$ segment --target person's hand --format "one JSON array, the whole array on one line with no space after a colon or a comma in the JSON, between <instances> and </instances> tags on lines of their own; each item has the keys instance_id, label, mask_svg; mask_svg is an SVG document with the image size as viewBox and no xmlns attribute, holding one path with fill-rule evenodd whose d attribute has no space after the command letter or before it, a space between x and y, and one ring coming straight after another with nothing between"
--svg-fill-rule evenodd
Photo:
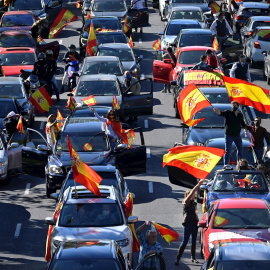
<instances>
[{"instance_id":1,"label":"person's hand","mask_svg":"<svg viewBox=\"0 0 270 270\"><path fill-rule=\"evenodd\" d=\"M214 107L213 106L213 111L219 115L220 114L220 110Z\"/></svg>"},{"instance_id":2,"label":"person's hand","mask_svg":"<svg viewBox=\"0 0 270 270\"><path fill-rule=\"evenodd\" d=\"M95 113L97 111L92 107L89 108Z\"/></svg>"},{"instance_id":3,"label":"person's hand","mask_svg":"<svg viewBox=\"0 0 270 270\"><path fill-rule=\"evenodd\" d=\"M204 183L204 179L202 179L198 182L198 186L200 186Z\"/></svg>"},{"instance_id":4,"label":"person's hand","mask_svg":"<svg viewBox=\"0 0 270 270\"><path fill-rule=\"evenodd\" d=\"M248 136L247 130L244 130L245 137L249 137Z\"/></svg>"}]
</instances>

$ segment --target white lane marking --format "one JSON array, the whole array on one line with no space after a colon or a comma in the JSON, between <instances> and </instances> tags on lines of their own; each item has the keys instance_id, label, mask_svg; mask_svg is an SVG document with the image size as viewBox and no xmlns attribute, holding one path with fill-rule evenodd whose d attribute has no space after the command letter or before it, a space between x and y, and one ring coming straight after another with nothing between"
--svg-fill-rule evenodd
<instances>
[{"instance_id":1,"label":"white lane marking","mask_svg":"<svg viewBox=\"0 0 270 270\"><path fill-rule=\"evenodd\" d=\"M14 233L14 238L18 238L19 237L22 224L20 223L18 223L16 227L15 234Z\"/></svg>"},{"instance_id":2,"label":"white lane marking","mask_svg":"<svg viewBox=\"0 0 270 270\"><path fill-rule=\"evenodd\" d=\"M142 39L140 37L139 39L139 43L142 43Z\"/></svg>"},{"instance_id":3,"label":"white lane marking","mask_svg":"<svg viewBox=\"0 0 270 270\"><path fill-rule=\"evenodd\" d=\"M150 158L151 157L150 148L148 148L146 149L147 157L148 158Z\"/></svg>"},{"instance_id":4,"label":"white lane marking","mask_svg":"<svg viewBox=\"0 0 270 270\"><path fill-rule=\"evenodd\" d=\"M148 120L146 118L144 121L145 128L148 128Z\"/></svg>"},{"instance_id":5,"label":"white lane marking","mask_svg":"<svg viewBox=\"0 0 270 270\"><path fill-rule=\"evenodd\" d=\"M29 190L30 190L31 183L27 183L26 186L25 193L23 194L28 195L29 194Z\"/></svg>"},{"instance_id":6,"label":"white lane marking","mask_svg":"<svg viewBox=\"0 0 270 270\"><path fill-rule=\"evenodd\" d=\"M45 122L43 121L41 121L40 126L41 131L43 129L44 129Z\"/></svg>"},{"instance_id":7,"label":"white lane marking","mask_svg":"<svg viewBox=\"0 0 270 270\"><path fill-rule=\"evenodd\" d=\"M145 75L143 74L141 74L140 79L143 80L145 79Z\"/></svg>"},{"instance_id":8,"label":"white lane marking","mask_svg":"<svg viewBox=\"0 0 270 270\"><path fill-rule=\"evenodd\" d=\"M60 39L59 42L59 44L62 44L62 39Z\"/></svg>"},{"instance_id":9,"label":"white lane marking","mask_svg":"<svg viewBox=\"0 0 270 270\"><path fill-rule=\"evenodd\" d=\"M150 182L148 183L149 187L149 193L153 193L153 182Z\"/></svg>"}]
</instances>

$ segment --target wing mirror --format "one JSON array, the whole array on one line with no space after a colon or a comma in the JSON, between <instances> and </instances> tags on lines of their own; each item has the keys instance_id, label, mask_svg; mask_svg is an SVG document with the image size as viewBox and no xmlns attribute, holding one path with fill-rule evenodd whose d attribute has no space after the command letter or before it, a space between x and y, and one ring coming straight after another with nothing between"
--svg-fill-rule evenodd
<instances>
[{"instance_id":1,"label":"wing mirror","mask_svg":"<svg viewBox=\"0 0 270 270\"><path fill-rule=\"evenodd\" d=\"M128 148L127 145L128 144L120 144L116 146L115 149L116 151L123 150Z\"/></svg>"},{"instance_id":2,"label":"wing mirror","mask_svg":"<svg viewBox=\"0 0 270 270\"><path fill-rule=\"evenodd\" d=\"M46 224L49 225L55 225L55 222L53 217L46 217L45 220Z\"/></svg>"},{"instance_id":3,"label":"wing mirror","mask_svg":"<svg viewBox=\"0 0 270 270\"><path fill-rule=\"evenodd\" d=\"M50 193L50 198L56 200L58 199L58 195L60 194L57 193L52 193L51 195Z\"/></svg>"},{"instance_id":4,"label":"wing mirror","mask_svg":"<svg viewBox=\"0 0 270 270\"><path fill-rule=\"evenodd\" d=\"M48 151L49 150L47 146L45 145L38 145L37 148L37 150L42 151Z\"/></svg>"},{"instance_id":5,"label":"wing mirror","mask_svg":"<svg viewBox=\"0 0 270 270\"><path fill-rule=\"evenodd\" d=\"M132 224L138 222L138 217L136 216L129 216L128 219L128 224Z\"/></svg>"},{"instance_id":6,"label":"wing mirror","mask_svg":"<svg viewBox=\"0 0 270 270\"><path fill-rule=\"evenodd\" d=\"M262 51L261 53L265 56L267 56L267 51Z\"/></svg>"},{"instance_id":7,"label":"wing mirror","mask_svg":"<svg viewBox=\"0 0 270 270\"><path fill-rule=\"evenodd\" d=\"M207 226L206 222L204 219L203 221L199 221L198 223L198 227L206 228Z\"/></svg>"},{"instance_id":8,"label":"wing mirror","mask_svg":"<svg viewBox=\"0 0 270 270\"><path fill-rule=\"evenodd\" d=\"M12 144L11 142L10 149L14 148L18 148L20 146L19 143L15 142L13 142Z\"/></svg>"}]
</instances>

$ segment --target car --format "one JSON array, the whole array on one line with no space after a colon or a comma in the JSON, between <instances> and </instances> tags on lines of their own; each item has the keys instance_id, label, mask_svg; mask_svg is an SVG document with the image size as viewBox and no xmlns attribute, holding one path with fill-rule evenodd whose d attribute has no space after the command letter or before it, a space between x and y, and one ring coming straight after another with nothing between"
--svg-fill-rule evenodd
<instances>
[{"instance_id":1,"label":"car","mask_svg":"<svg viewBox=\"0 0 270 270\"><path fill-rule=\"evenodd\" d=\"M201 251L206 261L214 245L221 241L228 240L232 242L240 242L255 241L259 242L262 241L266 242L270 240L270 235L268 231L270 224L270 208L269 203L264 200L259 199L241 198L231 198L227 199L217 200L212 203L208 211L203 215L202 219L197 223L200 228Z\"/></svg>"},{"instance_id":2,"label":"car","mask_svg":"<svg viewBox=\"0 0 270 270\"><path fill-rule=\"evenodd\" d=\"M32 103L28 101L29 95L25 89L22 79L18 77L0 77L0 97L9 97L13 98L17 101L19 106L22 108L21 113L24 112L24 113L23 117L29 127L34 121L34 118L33 107Z\"/></svg>"},{"instance_id":3,"label":"car","mask_svg":"<svg viewBox=\"0 0 270 270\"><path fill-rule=\"evenodd\" d=\"M270 50L268 51L262 51L263 56L264 54L264 59L263 74L267 81L267 84L270 85Z\"/></svg>"},{"instance_id":4,"label":"car","mask_svg":"<svg viewBox=\"0 0 270 270\"><path fill-rule=\"evenodd\" d=\"M244 54L251 59L251 63L253 67L256 67L258 62L260 62L264 61L264 55L261 53L264 51L268 51L270 43L270 37L266 37L268 36L266 35L270 33L270 27L264 26L260 27L256 27L252 34L247 40L243 50Z\"/></svg>"},{"instance_id":5,"label":"car","mask_svg":"<svg viewBox=\"0 0 270 270\"><path fill-rule=\"evenodd\" d=\"M136 68L136 74L138 74L138 80L139 78L141 73L140 66L139 62L142 61L142 58L135 55L133 50L130 46L129 44L117 43L109 43L105 44L100 44L96 53L97 56L114 56L119 57L125 71L127 70L131 72L132 73Z\"/></svg>"},{"instance_id":6,"label":"car","mask_svg":"<svg viewBox=\"0 0 270 270\"><path fill-rule=\"evenodd\" d=\"M111 149L110 144L101 122L96 119L90 118L78 119L74 117L66 119L60 133L60 138L57 140L53 150L41 133L36 130L29 128L25 131L25 139L23 140L22 157L22 167L25 174L34 175L38 173L41 177L45 171L46 191L46 196L48 197L63 185L62 183L71 167L71 163L67 143L67 135L68 135L74 150L78 153L82 161L89 165L114 165L124 176L140 174L146 172L146 147L144 144L144 138L140 128L134 129L135 135L142 141L134 141L131 149L126 147L128 146L119 143L115 149ZM87 143L89 143L93 146L92 150L86 150L82 147ZM125 160L129 160L128 164Z\"/></svg>"},{"instance_id":7,"label":"car","mask_svg":"<svg viewBox=\"0 0 270 270\"><path fill-rule=\"evenodd\" d=\"M83 62L79 73L82 75L94 75L103 74L114 75L116 76L122 85L125 77L124 74L125 71L119 57L115 56L93 56L91 57L86 57ZM101 89L95 89L98 90L103 90ZM108 89L103 89L106 90L110 90Z\"/></svg>"},{"instance_id":8,"label":"car","mask_svg":"<svg viewBox=\"0 0 270 270\"><path fill-rule=\"evenodd\" d=\"M126 218L123 209L123 205L115 188L101 185L100 184L99 189L101 196L101 198L94 194L84 187L69 187L65 192L57 221L50 217L46 218L46 224L54 226L50 239L50 253L52 257L61 242L68 240L90 240L102 239L115 240L120 246L125 257L132 263L133 237L129 225L137 222L139 217L133 216ZM103 209L110 209L111 211L105 217L103 214Z\"/></svg>"},{"instance_id":9,"label":"car","mask_svg":"<svg viewBox=\"0 0 270 270\"><path fill-rule=\"evenodd\" d=\"M246 242L232 242L228 240L215 245L210 254L206 262L202 265L201 270L215 269L240 269L244 270L249 269L256 269L267 270L268 266L270 263L269 257L270 251L270 247L269 243L263 242L248 241ZM256 256L250 256L251 249Z\"/></svg>"},{"instance_id":10,"label":"car","mask_svg":"<svg viewBox=\"0 0 270 270\"><path fill-rule=\"evenodd\" d=\"M256 27L265 26L266 26L270 27L270 16L253 16L249 18L248 18L246 22L240 30L241 41L244 45L247 39L246 36L250 36Z\"/></svg>"},{"instance_id":11,"label":"car","mask_svg":"<svg viewBox=\"0 0 270 270\"><path fill-rule=\"evenodd\" d=\"M32 26L36 21L37 19L33 14L32 12L28 11L11 11L9 12L5 12L1 19L0 24L0 32L6 31L9 30L21 30L30 31Z\"/></svg>"},{"instance_id":12,"label":"car","mask_svg":"<svg viewBox=\"0 0 270 270\"><path fill-rule=\"evenodd\" d=\"M233 28L234 33L239 33L241 29L247 20L249 18L253 16L268 16L269 12L269 5L265 3L264 3L244 2L244 3L240 5L238 11L234 14L232 22Z\"/></svg>"},{"instance_id":13,"label":"car","mask_svg":"<svg viewBox=\"0 0 270 270\"><path fill-rule=\"evenodd\" d=\"M77 105L75 109L75 110L72 111L69 117L84 118L82 117L92 118L96 118L93 112L90 108L89 106L83 106L85 105L79 106ZM96 105L94 106L93 106L98 114L103 117L106 117L107 112L111 109L111 106L102 106Z\"/></svg>"},{"instance_id":14,"label":"car","mask_svg":"<svg viewBox=\"0 0 270 270\"><path fill-rule=\"evenodd\" d=\"M201 8L196 6L175 6L177 7L173 7L170 12L167 16L167 21L169 21L177 19L190 19L197 20L200 24L202 29L207 28L206 19Z\"/></svg>"},{"instance_id":15,"label":"car","mask_svg":"<svg viewBox=\"0 0 270 270\"><path fill-rule=\"evenodd\" d=\"M161 48L162 50L167 48L175 39L178 35L180 31L180 30L184 29L195 28L201 28L201 27L198 21L194 20L189 20L180 19L176 20L173 20L167 23L167 24L165 27L164 31L159 33L160 38Z\"/></svg>"}]
</instances>

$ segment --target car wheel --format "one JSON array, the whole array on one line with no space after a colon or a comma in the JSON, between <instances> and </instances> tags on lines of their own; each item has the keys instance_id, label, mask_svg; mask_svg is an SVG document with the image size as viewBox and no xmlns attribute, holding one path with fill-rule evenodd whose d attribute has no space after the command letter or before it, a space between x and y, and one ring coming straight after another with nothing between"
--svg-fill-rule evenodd
<instances>
[{"instance_id":1,"label":"car wheel","mask_svg":"<svg viewBox=\"0 0 270 270\"><path fill-rule=\"evenodd\" d=\"M266 78L267 78L267 74L266 76L267 72L265 64L265 61L264 63L263 72L263 77Z\"/></svg>"},{"instance_id":2,"label":"car wheel","mask_svg":"<svg viewBox=\"0 0 270 270\"><path fill-rule=\"evenodd\" d=\"M47 199L48 197L49 199L51 194L56 192L56 189L49 188L46 184L46 193Z\"/></svg>"}]
</instances>

